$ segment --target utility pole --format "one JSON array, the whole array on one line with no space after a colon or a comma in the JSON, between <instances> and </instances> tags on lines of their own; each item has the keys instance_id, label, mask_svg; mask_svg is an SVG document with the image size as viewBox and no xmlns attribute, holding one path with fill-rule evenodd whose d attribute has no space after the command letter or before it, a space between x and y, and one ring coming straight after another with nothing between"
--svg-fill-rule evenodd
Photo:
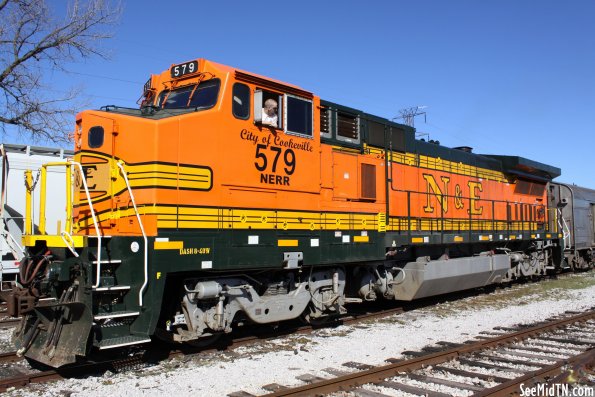
<instances>
[{"instance_id":1,"label":"utility pole","mask_svg":"<svg viewBox=\"0 0 595 397\"><path fill-rule=\"evenodd\" d=\"M416 106L412 107L399 110L400 115L393 118L393 120L399 119L403 119L405 124L409 126L414 128L415 117L423 115L424 117L424 122L426 122L426 113L423 109L427 108L427 106ZM430 141L429 137L429 133L421 132L417 131L414 136L417 138L425 137L429 141Z\"/></svg>"},{"instance_id":2,"label":"utility pole","mask_svg":"<svg viewBox=\"0 0 595 397\"><path fill-rule=\"evenodd\" d=\"M422 115L424 116L424 123L426 120L426 112L421 110L426 108L428 106L416 106L412 107L399 110L400 115L393 118L393 120L399 119L403 119L405 124L411 127L415 127L414 126L415 117Z\"/></svg>"}]
</instances>

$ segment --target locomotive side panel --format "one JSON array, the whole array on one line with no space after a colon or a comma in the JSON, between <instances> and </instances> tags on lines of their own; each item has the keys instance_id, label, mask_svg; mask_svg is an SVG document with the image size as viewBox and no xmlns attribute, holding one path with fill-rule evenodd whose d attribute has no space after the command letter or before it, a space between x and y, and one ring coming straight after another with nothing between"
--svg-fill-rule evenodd
<instances>
[{"instance_id":1,"label":"locomotive side panel","mask_svg":"<svg viewBox=\"0 0 595 397\"><path fill-rule=\"evenodd\" d=\"M434 158L435 165L429 167L415 166L415 156L411 160L405 156L401 156L405 160L392 166L391 191L391 217L396 217L392 230L431 231L455 231L500 232L503 237L491 237L495 239L514 239L516 232L544 231L547 227L545 223L546 215L545 184L533 183L536 187L533 191L519 192L518 186L522 181L512 182L505 174L470 166L465 166Z\"/></svg>"}]
</instances>

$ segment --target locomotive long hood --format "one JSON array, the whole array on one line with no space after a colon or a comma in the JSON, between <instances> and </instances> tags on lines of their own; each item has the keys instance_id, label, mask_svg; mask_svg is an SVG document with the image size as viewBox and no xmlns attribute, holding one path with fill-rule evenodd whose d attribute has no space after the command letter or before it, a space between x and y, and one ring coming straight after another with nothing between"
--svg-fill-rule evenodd
<instances>
[{"instance_id":1,"label":"locomotive long hood","mask_svg":"<svg viewBox=\"0 0 595 397\"><path fill-rule=\"evenodd\" d=\"M484 155L484 156L496 159L502 162L503 168L505 172L515 175L530 179L546 182L560 176L562 172L560 168L555 167L522 157L516 156L490 155Z\"/></svg>"}]
</instances>

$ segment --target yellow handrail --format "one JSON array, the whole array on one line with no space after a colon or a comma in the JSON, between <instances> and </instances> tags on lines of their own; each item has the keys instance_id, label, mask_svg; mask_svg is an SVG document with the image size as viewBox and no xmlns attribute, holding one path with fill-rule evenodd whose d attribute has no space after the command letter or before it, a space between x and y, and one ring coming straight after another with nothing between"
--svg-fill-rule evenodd
<instances>
[{"instance_id":1,"label":"yellow handrail","mask_svg":"<svg viewBox=\"0 0 595 397\"><path fill-rule=\"evenodd\" d=\"M41 165L40 182L40 195L39 230L41 234L46 234L46 209L47 171L47 167L60 167L64 166L66 169L66 214L65 231L72 234L72 178L71 163L66 161L62 162L52 162Z\"/></svg>"},{"instance_id":2,"label":"yellow handrail","mask_svg":"<svg viewBox=\"0 0 595 397\"><path fill-rule=\"evenodd\" d=\"M72 170L71 165L69 162L66 167L66 190L67 194L66 199L66 215L65 226L64 230L70 234L72 234L73 222L72 212L73 210L73 200L72 193L73 195L72 180Z\"/></svg>"},{"instance_id":3,"label":"yellow handrail","mask_svg":"<svg viewBox=\"0 0 595 397\"><path fill-rule=\"evenodd\" d=\"M25 227L25 234L30 235L32 234L32 226L33 222L32 213L33 212L32 207L32 192L33 188L32 183L33 185L32 170L25 170L26 192L26 204Z\"/></svg>"},{"instance_id":4,"label":"yellow handrail","mask_svg":"<svg viewBox=\"0 0 595 397\"><path fill-rule=\"evenodd\" d=\"M46 187L47 185L46 181L47 177L47 169L45 165L42 165L41 169L40 184L40 202L39 221L39 225L38 227L40 234L46 234Z\"/></svg>"}]
</instances>

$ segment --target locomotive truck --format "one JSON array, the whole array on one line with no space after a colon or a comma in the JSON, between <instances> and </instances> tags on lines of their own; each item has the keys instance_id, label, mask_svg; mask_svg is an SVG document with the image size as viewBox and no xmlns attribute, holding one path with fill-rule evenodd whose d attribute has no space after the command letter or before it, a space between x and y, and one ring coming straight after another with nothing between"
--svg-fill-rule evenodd
<instances>
[{"instance_id":1,"label":"locomotive truck","mask_svg":"<svg viewBox=\"0 0 595 397\"><path fill-rule=\"evenodd\" d=\"M342 314L350 304L387 300L404 301L545 274L565 265L561 208L548 200L548 183L561 174L558 168L515 155L478 155L468 147L450 148L416 139L414 128L323 99L299 87L203 59L176 64L146 81L139 109L111 106L80 112L76 117L73 160L48 164L41 168L38 233L28 230L22 241L28 252L20 267L21 287L12 292L8 310L24 318L14 337L20 353L29 359L54 367L68 365L99 351L147 343L154 339L180 343L199 343L252 324L274 324L299 317L307 322L320 322ZM66 218L59 234L47 234L44 222L46 185L44 169L62 166L66 171ZM277 114L275 125L263 121L263 108L274 103Z\"/></svg>"}]
</instances>

